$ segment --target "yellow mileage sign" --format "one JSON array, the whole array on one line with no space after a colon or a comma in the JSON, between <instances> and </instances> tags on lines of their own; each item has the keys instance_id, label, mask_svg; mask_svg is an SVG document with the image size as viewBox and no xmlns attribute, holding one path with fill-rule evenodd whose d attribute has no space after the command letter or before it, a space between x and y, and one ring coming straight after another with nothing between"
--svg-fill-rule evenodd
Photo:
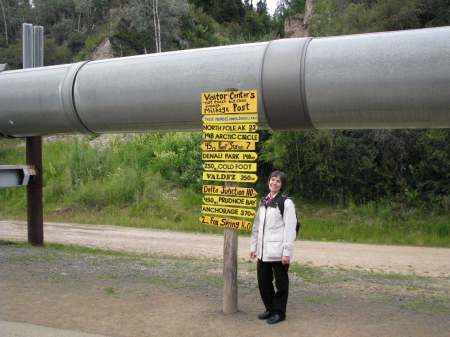
<instances>
[{"instance_id":1,"label":"yellow mileage sign","mask_svg":"<svg viewBox=\"0 0 450 337\"><path fill-rule=\"evenodd\" d=\"M204 161L255 161L257 160L258 156L256 152L216 152L206 151L201 153L202 159Z\"/></svg>"},{"instance_id":2,"label":"yellow mileage sign","mask_svg":"<svg viewBox=\"0 0 450 337\"><path fill-rule=\"evenodd\" d=\"M203 131L218 132L255 132L259 129L258 128L257 124L203 124Z\"/></svg>"},{"instance_id":3,"label":"yellow mileage sign","mask_svg":"<svg viewBox=\"0 0 450 337\"><path fill-rule=\"evenodd\" d=\"M214 172L204 171L203 174L203 180L208 181L212 181L235 182L246 182L253 183L257 181L257 176L258 175L249 173L219 172Z\"/></svg>"},{"instance_id":4,"label":"yellow mileage sign","mask_svg":"<svg viewBox=\"0 0 450 337\"><path fill-rule=\"evenodd\" d=\"M218 171L224 171L245 172L256 172L257 170L257 165L256 163L244 162L203 162L203 169L205 170Z\"/></svg>"},{"instance_id":5,"label":"yellow mileage sign","mask_svg":"<svg viewBox=\"0 0 450 337\"><path fill-rule=\"evenodd\" d=\"M206 132L204 131L202 135L203 140L220 141L243 141L258 142L259 140L259 134L257 133L226 133L210 132Z\"/></svg>"},{"instance_id":6,"label":"yellow mileage sign","mask_svg":"<svg viewBox=\"0 0 450 337\"><path fill-rule=\"evenodd\" d=\"M203 185L202 188L202 193L205 194L209 194L227 196L252 197L256 197L257 193L255 189L254 188L236 187L227 186L227 187L216 185Z\"/></svg>"},{"instance_id":7,"label":"yellow mileage sign","mask_svg":"<svg viewBox=\"0 0 450 337\"><path fill-rule=\"evenodd\" d=\"M240 90L238 91L214 92L206 92L201 94L202 115L219 114L230 114L253 113L257 113L257 94L256 90Z\"/></svg>"},{"instance_id":8,"label":"yellow mileage sign","mask_svg":"<svg viewBox=\"0 0 450 337\"><path fill-rule=\"evenodd\" d=\"M223 228L228 228L244 230L250 231L252 228L252 223L246 220L236 219L232 219L214 216L202 215L199 219L202 224L205 224L212 225Z\"/></svg>"},{"instance_id":9,"label":"yellow mileage sign","mask_svg":"<svg viewBox=\"0 0 450 337\"><path fill-rule=\"evenodd\" d=\"M226 196L208 195L204 195L206 196L203 196L203 204L214 205L224 205L240 207L256 207L257 202L257 198L236 197Z\"/></svg>"},{"instance_id":10,"label":"yellow mileage sign","mask_svg":"<svg viewBox=\"0 0 450 337\"><path fill-rule=\"evenodd\" d=\"M256 147L256 143L255 142L245 141L240 142L226 141L214 141L210 142L203 142L201 145L201 150L206 151L255 151Z\"/></svg>"},{"instance_id":11,"label":"yellow mileage sign","mask_svg":"<svg viewBox=\"0 0 450 337\"><path fill-rule=\"evenodd\" d=\"M256 215L256 211L252 209L247 209L231 207L223 206L206 205L202 205L202 213L205 214L222 215L234 217L238 217L249 218L253 219Z\"/></svg>"}]
</instances>

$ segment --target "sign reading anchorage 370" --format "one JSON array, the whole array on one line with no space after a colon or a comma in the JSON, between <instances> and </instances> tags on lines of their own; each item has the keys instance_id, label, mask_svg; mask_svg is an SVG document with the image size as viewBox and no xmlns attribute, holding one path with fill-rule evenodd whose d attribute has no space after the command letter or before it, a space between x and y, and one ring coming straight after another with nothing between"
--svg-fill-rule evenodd
<instances>
[{"instance_id":1,"label":"sign reading anchorage 370","mask_svg":"<svg viewBox=\"0 0 450 337\"><path fill-rule=\"evenodd\" d=\"M236 90L235 91L213 92L206 92L201 94L201 101L203 128L202 142L201 146L203 165L203 198L201 223L220 227L247 230L251 230L257 202L257 194L254 188L248 185L257 181L257 161L256 144L259 140L258 127L257 90ZM238 186L238 184L245 184L245 186Z\"/></svg>"}]
</instances>

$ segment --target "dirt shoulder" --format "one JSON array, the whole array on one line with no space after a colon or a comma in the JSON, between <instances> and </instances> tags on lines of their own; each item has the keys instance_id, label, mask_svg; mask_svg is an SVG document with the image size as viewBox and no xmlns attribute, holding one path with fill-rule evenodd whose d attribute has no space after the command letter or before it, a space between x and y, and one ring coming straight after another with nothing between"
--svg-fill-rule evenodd
<instances>
[{"instance_id":1,"label":"dirt shoulder","mask_svg":"<svg viewBox=\"0 0 450 337\"><path fill-rule=\"evenodd\" d=\"M450 249L444 248L436 248L376 245L307 241L300 240L295 243L295 252L294 261L308 266L338 268L410 275L450 277ZM79 245L91 247L125 251L142 254L191 257L222 258L223 240L222 235L216 235L185 233L102 225L91 225L52 223L46 223L44 229L45 241L58 243ZM26 223L16 221L0 221L0 239L25 241L27 238ZM241 260L248 260L249 237L240 236L238 253Z\"/></svg>"},{"instance_id":2,"label":"dirt shoulder","mask_svg":"<svg viewBox=\"0 0 450 337\"><path fill-rule=\"evenodd\" d=\"M290 291L287 320L277 326L269 326L255 317L263 309L257 291L255 264L242 261L238 265L239 313L231 315L221 314L222 272L222 261L218 259L144 256L92 251L75 248L36 248L21 244L10 244L0 241L0 322L26 322L34 325L115 337L181 336L186 337L263 337L267 336L306 337L328 336L335 337L407 337L447 337L450 330L450 304L448 278L424 277L315 267L293 264L290 269Z\"/></svg>"}]
</instances>

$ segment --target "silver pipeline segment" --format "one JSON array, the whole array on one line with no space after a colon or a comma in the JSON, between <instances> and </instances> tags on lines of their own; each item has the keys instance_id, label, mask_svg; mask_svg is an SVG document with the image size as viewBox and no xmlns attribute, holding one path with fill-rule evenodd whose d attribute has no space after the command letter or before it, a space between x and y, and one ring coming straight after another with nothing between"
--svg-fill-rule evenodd
<instances>
[{"instance_id":1,"label":"silver pipeline segment","mask_svg":"<svg viewBox=\"0 0 450 337\"><path fill-rule=\"evenodd\" d=\"M344 36L330 38L312 39L306 54L306 72L305 83L307 103L313 125L317 128L327 129L398 128L450 128L450 27Z\"/></svg>"},{"instance_id":2,"label":"silver pipeline segment","mask_svg":"<svg viewBox=\"0 0 450 337\"><path fill-rule=\"evenodd\" d=\"M335 128L399 128L450 127L450 27L439 28L322 38L287 39L268 42L199 49L129 57L0 73L0 134L12 136L22 136L82 132L104 133L109 132L158 130L197 130L201 129L200 96L202 92L223 91L229 88L258 90L260 126L274 129Z\"/></svg>"}]
</instances>

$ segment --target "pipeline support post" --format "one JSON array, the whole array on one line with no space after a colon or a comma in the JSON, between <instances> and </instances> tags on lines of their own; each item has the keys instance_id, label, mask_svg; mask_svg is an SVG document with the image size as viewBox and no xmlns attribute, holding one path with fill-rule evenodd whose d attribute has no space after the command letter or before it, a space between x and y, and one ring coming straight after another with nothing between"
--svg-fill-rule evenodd
<instances>
[{"instance_id":1,"label":"pipeline support post","mask_svg":"<svg viewBox=\"0 0 450 337\"><path fill-rule=\"evenodd\" d=\"M42 149L42 136L34 136L30 137L26 137L26 164L33 167L35 171L35 175L27 187L27 214L28 242L33 245L40 246L44 245L43 220L43 184ZM43 26L35 26L25 23L23 26L23 68L43 67Z\"/></svg>"},{"instance_id":2,"label":"pipeline support post","mask_svg":"<svg viewBox=\"0 0 450 337\"><path fill-rule=\"evenodd\" d=\"M26 164L34 167L36 174L30 182L30 183L27 187L27 214L28 236L28 242L33 245L41 246L44 242L43 223L43 204L42 155L42 136L26 137Z\"/></svg>"}]
</instances>

